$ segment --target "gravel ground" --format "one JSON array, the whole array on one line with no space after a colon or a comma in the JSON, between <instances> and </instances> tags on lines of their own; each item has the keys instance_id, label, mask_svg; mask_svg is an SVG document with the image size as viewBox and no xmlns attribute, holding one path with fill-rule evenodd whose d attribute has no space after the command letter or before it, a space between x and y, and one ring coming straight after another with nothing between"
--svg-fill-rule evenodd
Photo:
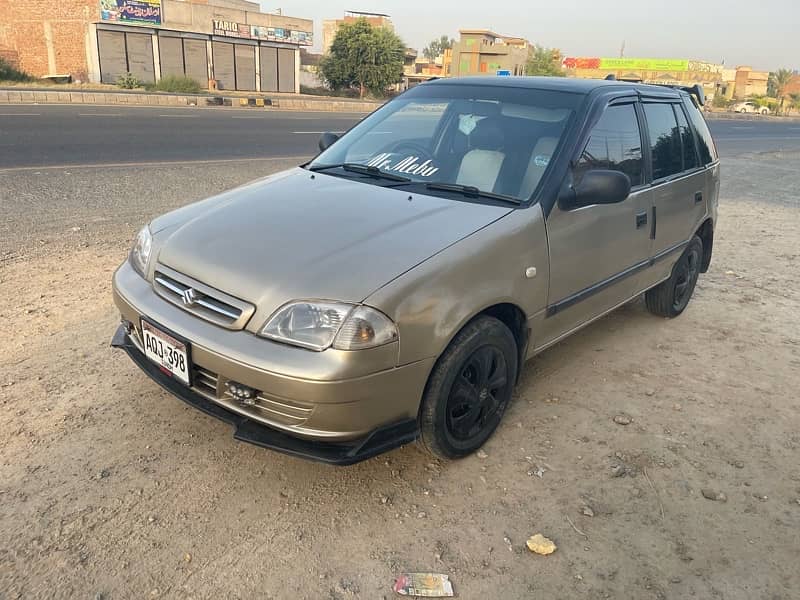
<instances>
[{"instance_id":1,"label":"gravel ground","mask_svg":"<svg viewBox=\"0 0 800 600\"><path fill-rule=\"evenodd\" d=\"M0 172L3 212L0 224L0 583L0 598L390 598L393 577L400 571L432 570L449 574L460 598L797 598L800 514L800 292L798 199L800 154L764 154L725 159L723 195L714 261L684 316L670 322L649 316L640 301L633 302L529 362L509 413L482 455L451 463L438 463L413 445L349 468L331 468L234 442L229 428L169 397L108 344L118 320L110 298L110 277L139 225L159 212L285 166L268 161L161 167ZM559 549L547 558L529 553L524 541L536 532L553 539Z\"/></svg>"}]
</instances>

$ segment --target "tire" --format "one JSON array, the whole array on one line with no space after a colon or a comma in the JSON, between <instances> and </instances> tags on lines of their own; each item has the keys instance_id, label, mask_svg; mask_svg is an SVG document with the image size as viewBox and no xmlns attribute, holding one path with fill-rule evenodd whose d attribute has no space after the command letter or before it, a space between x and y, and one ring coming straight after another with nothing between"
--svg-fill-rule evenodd
<instances>
[{"instance_id":1,"label":"tire","mask_svg":"<svg viewBox=\"0 0 800 600\"><path fill-rule=\"evenodd\" d=\"M670 278L645 293L645 302L649 311L655 315L670 318L676 317L684 311L690 300L696 285L702 265L703 253L703 245L699 237L694 236L678 260L673 267Z\"/></svg>"},{"instance_id":2,"label":"tire","mask_svg":"<svg viewBox=\"0 0 800 600\"><path fill-rule=\"evenodd\" d=\"M428 452L441 459L454 459L467 456L482 446L499 424L511 399L518 368L518 351L514 336L506 325L494 317L481 316L466 325L456 336L437 362L427 383L419 414L420 442Z\"/></svg>"}]
</instances>

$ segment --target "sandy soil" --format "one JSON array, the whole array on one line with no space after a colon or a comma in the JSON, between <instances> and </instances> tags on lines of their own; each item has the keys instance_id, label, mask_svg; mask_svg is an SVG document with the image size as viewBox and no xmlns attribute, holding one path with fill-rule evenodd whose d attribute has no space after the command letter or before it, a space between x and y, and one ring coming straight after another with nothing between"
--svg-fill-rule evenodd
<instances>
[{"instance_id":1,"label":"sandy soil","mask_svg":"<svg viewBox=\"0 0 800 600\"><path fill-rule=\"evenodd\" d=\"M162 392L121 353L107 347L117 320L110 298L109 277L127 251L129 232L88 245L77 237L30 252L7 253L0 270L0 598L391 598L393 577L400 571L432 570L449 574L460 598L645 598L787 599L800 597L800 401L800 223L795 195L800 156L751 156L725 163L726 182L714 260L685 315L671 322L649 316L640 300L622 308L530 362L505 422L485 448L487 457L437 463L413 445L349 468L334 468L290 458L232 441L230 429ZM540 557L525 549L525 539L540 531L559 545L553 556ZM761 177L759 201L745 176L749 169ZM620 414L630 418L626 426L614 421Z\"/></svg>"}]
</instances>

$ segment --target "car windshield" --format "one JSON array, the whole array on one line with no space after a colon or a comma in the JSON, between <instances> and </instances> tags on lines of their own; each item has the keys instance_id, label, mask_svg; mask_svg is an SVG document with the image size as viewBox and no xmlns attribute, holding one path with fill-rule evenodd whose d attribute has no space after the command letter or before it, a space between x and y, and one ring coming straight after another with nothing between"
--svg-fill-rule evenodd
<instances>
[{"instance_id":1,"label":"car windshield","mask_svg":"<svg viewBox=\"0 0 800 600\"><path fill-rule=\"evenodd\" d=\"M505 199L516 203L528 201L542 181L582 95L517 87L453 84L420 85L394 100L355 127L308 165L310 170L320 170L343 177L351 177L373 185L418 187L430 194L496 201Z\"/></svg>"}]
</instances>

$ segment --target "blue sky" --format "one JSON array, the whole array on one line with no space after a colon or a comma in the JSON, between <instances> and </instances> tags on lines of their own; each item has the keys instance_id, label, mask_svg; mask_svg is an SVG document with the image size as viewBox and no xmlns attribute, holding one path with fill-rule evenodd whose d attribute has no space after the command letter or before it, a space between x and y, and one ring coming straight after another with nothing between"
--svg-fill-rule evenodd
<instances>
[{"instance_id":1,"label":"blue sky","mask_svg":"<svg viewBox=\"0 0 800 600\"><path fill-rule=\"evenodd\" d=\"M591 0L548 2L525 0L501 0L497 2L458 0L406 0L371 2L352 0L299 0L279 3L261 2L263 10L271 12L280 7L286 15L314 19L316 38L321 42L321 20L331 18L338 18L347 10L382 12L390 15L398 33L409 46L421 49L432 39L444 34L457 38L459 28L488 28L504 35L517 35L547 46L560 48L570 56L618 56L623 40L626 46L625 55L629 57L686 58L718 62L724 60L727 66L746 64L758 69L773 70L782 67L800 69L800 4L795 0L671 0L658 2L629 0L602 2Z\"/></svg>"}]
</instances>

